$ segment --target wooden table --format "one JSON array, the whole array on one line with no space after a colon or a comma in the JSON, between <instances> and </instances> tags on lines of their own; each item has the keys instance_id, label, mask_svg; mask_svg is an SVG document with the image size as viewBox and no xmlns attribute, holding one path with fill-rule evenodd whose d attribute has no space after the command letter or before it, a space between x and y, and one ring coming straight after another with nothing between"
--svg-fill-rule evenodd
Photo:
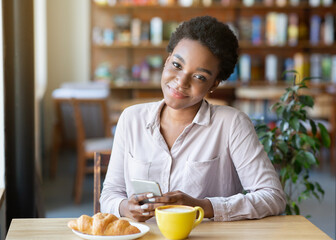
<instances>
[{"instance_id":1,"label":"wooden table","mask_svg":"<svg viewBox=\"0 0 336 240\"><path fill-rule=\"evenodd\" d=\"M248 239L256 239L260 240L267 239L274 239L285 240L292 239L298 240L302 239L307 240L317 239L322 240L331 238L302 216L276 216L274 217L269 217L259 220L249 220L230 222L216 222L205 220L192 231L188 239L196 240L199 239L228 239L232 240L237 239L241 240ZM66 218L41 218L37 219L13 219L7 235L6 240L20 240L24 239L49 240L77 240L81 239L74 234L67 226L67 222L72 219ZM155 223L145 223L150 227L150 231L140 239L143 240L156 240L165 239L159 231Z\"/></svg>"}]
</instances>

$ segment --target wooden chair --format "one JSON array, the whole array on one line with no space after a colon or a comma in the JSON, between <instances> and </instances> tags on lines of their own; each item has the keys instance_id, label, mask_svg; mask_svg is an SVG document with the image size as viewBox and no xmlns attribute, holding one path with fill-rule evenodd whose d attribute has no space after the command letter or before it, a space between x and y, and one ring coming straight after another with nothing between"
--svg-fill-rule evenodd
<instances>
[{"instance_id":1,"label":"wooden chair","mask_svg":"<svg viewBox=\"0 0 336 240\"><path fill-rule=\"evenodd\" d=\"M74 187L75 203L80 203L81 202L83 182L86 174L95 172L92 166L88 165L89 160L94 160L94 152L98 152L108 154L112 153L111 152L113 141L111 127L109 123L107 100L106 98L98 99L85 99L73 98L72 101L74 109L75 121L77 137L77 163L75 183ZM91 120L100 120L101 124L96 124L95 126L98 127L104 126L105 137L98 137L102 134L94 135L98 133L98 129L95 129L93 125L90 125ZM91 134L90 136L88 130L90 130Z\"/></svg>"},{"instance_id":2,"label":"wooden chair","mask_svg":"<svg viewBox=\"0 0 336 240\"><path fill-rule=\"evenodd\" d=\"M56 121L53 126L52 141L52 146L51 150L49 170L49 174L52 179L56 177L58 158L60 149L75 149L76 145L76 138L75 125L73 113L73 108L72 103L70 98L68 98L53 96L53 100L55 109L56 117Z\"/></svg>"},{"instance_id":3,"label":"wooden chair","mask_svg":"<svg viewBox=\"0 0 336 240\"><path fill-rule=\"evenodd\" d=\"M74 111L72 99L74 98L79 99L83 98L88 99L92 98L95 99L99 98L107 100L110 91L108 83L98 82L70 82L68 83L63 83L60 88L56 89L52 92L52 98L54 105L56 120L53 126L52 146L51 151L49 169L49 174L52 179L55 178L57 170L58 156L61 149L76 149L77 138ZM102 131L95 128L86 137L103 137L111 135L105 132L105 129ZM112 126L116 125L118 118L114 118L115 112L111 109L113 113L109 116L109 121L108 126ZM105 110L104 114L108 114L110 109Z\"/></svg>"},{"instance_id":4,"label":"wooden chair","mask_svg":"<svg viewBox=\"0 0 336 240\"><path fill-rule=\"evenodd\" d=\"M102 173L106 173L109 161L110 161L110 154L108 153L95 152L94 155L94 214L100 212L100 202L99 202L101 191L101 183Z\"/></svg>"}]
</instances>

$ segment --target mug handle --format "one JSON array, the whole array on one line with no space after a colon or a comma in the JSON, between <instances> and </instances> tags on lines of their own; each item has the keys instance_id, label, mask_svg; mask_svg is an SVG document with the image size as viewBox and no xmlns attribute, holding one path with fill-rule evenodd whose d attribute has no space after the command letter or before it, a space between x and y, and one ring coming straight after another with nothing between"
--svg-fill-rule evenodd
<instances>
[{"instance_id":1,"label":"mug handle","mask_svg":"<svg viewBox=\"0 0 336 240\"><path fill-rule=\"evenodd\" d=\"M204 211L201 207L197 206L193 208L197 211L196 212L198 211L199 214L198 217L194 223L192 228L196 227L198 225L202 222L204 215Z\"/></svg>"}]
</instances>

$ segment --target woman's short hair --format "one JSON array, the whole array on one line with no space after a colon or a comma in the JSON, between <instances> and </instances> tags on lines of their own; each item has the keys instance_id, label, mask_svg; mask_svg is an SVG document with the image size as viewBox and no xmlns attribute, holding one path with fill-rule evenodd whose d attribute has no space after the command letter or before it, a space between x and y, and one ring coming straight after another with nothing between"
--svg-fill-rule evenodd
<instances>
[{"instance_id":1,"label":"woman's short hair","mask_svg":"<svg viewBox=\"0 0 336 240\"><path fill-rule=\"evenodd\" d=\"M172 53L177 44L183 39L197 40L203 45L207 47L220 61L219 72L217 79L220 79L222 81L226 80L233 72L238 58L238 41L236 37L228 25L218 21L216 18L208 16L199 16L201 17L196 17L184 22L172 33L167 49L168 53Z\"/></svg>"}]
</instances>

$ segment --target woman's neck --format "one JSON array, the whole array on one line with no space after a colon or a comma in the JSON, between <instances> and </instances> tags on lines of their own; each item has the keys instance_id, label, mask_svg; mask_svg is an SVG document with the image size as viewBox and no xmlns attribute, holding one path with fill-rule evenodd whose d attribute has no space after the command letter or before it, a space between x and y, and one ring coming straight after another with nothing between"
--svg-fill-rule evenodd
<instances>
[{"instance_id":1,"label":"woman's neck","mask_svg":"<svg viewBox=\"0 0 336 240\"><path fill-rule=\"evenodd\" d=\"M184 125L184 126L188 125L192 122L198 111L202 103L202 100L200 103L195 105L195 106L183 109L174 109L166 105L165 104L161 112L161 122L164 121L164 122L169 121L171 125L172 124L177 125Z\"/></svg>"}]
</instances>

